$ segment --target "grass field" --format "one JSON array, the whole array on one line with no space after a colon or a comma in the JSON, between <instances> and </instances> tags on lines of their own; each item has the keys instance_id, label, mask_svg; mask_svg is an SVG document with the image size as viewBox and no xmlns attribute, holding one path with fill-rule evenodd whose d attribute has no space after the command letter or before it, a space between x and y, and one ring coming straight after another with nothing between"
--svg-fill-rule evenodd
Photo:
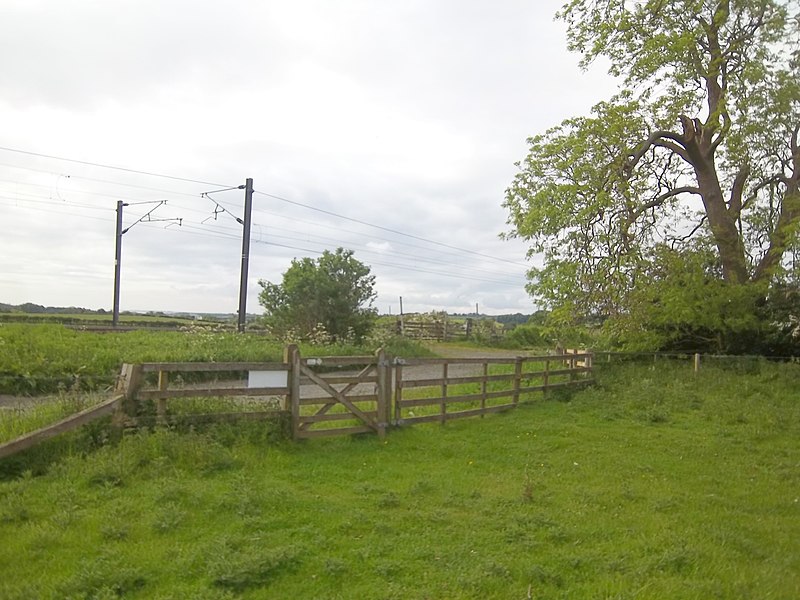
<instances>
[{"instance_id":1,"label":"grass field","mask_svg":"<svg viewBox=\"0 0 800 600\"><path fill-rule=\"evenodd\" d=\"M170 361L188 362L197 361L232 361L271 362L282 360L284 342L260 335L243 335L232 332L214 332L202 330L185 331L134 331L122 333L102 333L75 331L56 324L0 324L0 394L33 395L72 390L102 390L111 388L123 363ZM301 351L307 356L322 356L372 353L375 349L342 344L319 346L300 344ZM416 356L430 354L417 344L396 338L388 341L397 354Z\"/></svg>"},{"instance_id":2,"label":"grass field","mask_svg":"<svg viewBox=\"0 0 800 600\"><path fill-rule=\"evenodd\" d=\"M598 370L598 386L481 419L417 426L391 432L384 443L373 437L285 442L270 425L217 426L203 431L141 431L109 444L96 427L50 442L32 452L0 462L0 596L5 599L54 598L569 598L792 599L800 597L800 370L797 365L752 364L745 372L713 367L693 376L685 366L662 363L657 366L621 365Z\"/></svg>"}]
</instances>

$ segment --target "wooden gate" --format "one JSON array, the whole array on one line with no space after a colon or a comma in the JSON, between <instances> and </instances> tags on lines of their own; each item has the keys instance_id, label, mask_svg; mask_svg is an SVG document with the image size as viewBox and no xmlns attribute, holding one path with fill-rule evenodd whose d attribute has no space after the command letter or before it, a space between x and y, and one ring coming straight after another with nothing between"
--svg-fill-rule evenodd
<instances>
[{"instance_id":1,"label":"wooden gate","mask_svg":"<svg viewBox=\"0 0 800 600\"><path fill-rule=\"evenodd\" d=\"M390 366L382 349L373 356L302 358L296 347L288 347L286 359L292 365L290 389L293 434L294 438L304 438L359 433L376 433L383 438L389 422L391 397L390 387L391 381Z\"/></svg>"}]
</instances>

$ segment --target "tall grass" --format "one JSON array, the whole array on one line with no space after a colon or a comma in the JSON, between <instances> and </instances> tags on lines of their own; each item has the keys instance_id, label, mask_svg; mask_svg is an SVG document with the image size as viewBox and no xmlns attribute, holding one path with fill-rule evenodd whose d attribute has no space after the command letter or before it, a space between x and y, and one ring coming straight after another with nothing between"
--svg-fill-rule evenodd
<instances>
[{"instance_id":1,"label":"tall grass","mask_svg":"<svg viewBox=\"0 0 800 600\"><path fill-rule=\"evenodd\" d=\"M800 406L797 401L799 366L758 364L746 373L711 367L693 377L684 366L661 363L655 368L624 364L598 370L598 386L481 419L418 426L392 431L384 443L372 436L291 443L279 440L270 424L226 425L182 433L161 429L140 431L85 454L54 445L49 453L0 463L7 476L0 487L0 598L569 598L792 599L800 597ZM21 469L42 474L17 476Z\"/></svg>"},{"instance_id":2,"label":"tall grass","mask_svg":"<svg viewBox=\"0 0 800 600\"><path fill-rule=\"evenodd\" d=\"M17 400L0 407L0 443L6 442L22 435L53 423L90 407L105 399L106 395L68 392L59 394L44 401Z\"/></svg>"},{"instance_id":3,"label":"tall grass","mask_svg":"<svg viewBox=\"0 0 800 600\"><path fill-rule=\"evenodd\" d=\"M73 389L90 390L103 390L111 387L123 363L171 361L180 362L208 361L225 362L273 362L282 360L284 343L264 336L200 330L182 332L136 331L121 333L100 333L75 331L59 325L23 324L0 324L0 394L22 394L33 395ZM342 344L319 346L300 344L302 354L321 356L371 353L377 349ZM424 355L425 351L418 343L389 339L387 347L408 356Z\"/></svg>"}]
</instances>

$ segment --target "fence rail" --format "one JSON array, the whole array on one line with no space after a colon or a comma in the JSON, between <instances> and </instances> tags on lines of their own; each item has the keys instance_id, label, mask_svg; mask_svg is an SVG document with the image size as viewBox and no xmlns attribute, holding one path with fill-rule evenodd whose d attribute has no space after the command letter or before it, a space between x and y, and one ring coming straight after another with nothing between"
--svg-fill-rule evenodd
<instances>
[{"instance_id":1,"label":"fence rail","mask_svg":"<svg viewBox=\"0 0 800 600\"><path fill-rule=\"evenodd\" d=\"M552 389L591 384L591 354L574 352L570 354L509 358L419 359L398 362L395 368L394 424L437 421L444 423L452 419L481 416L514 408L521 402L529 400L526 396L536 392L546 392ZM423 365L441 367L441 376L409 379L408 368ZM461 373L453 373L460 367ZM473 372L479 366L480 373Z\"/></svg>"},{"instance_id":2,"label":"fence rail","mask_svg":"<svg viewBox=\"0 0 800 600\"><path fill-rule=\"evenodd\" d=\"M116 395L99 404L69 416L57 422L21 436L13 440L0 445L0 458L6 457L36 445L47 439L77 428L99 418L112 414L118 410L124 398L122 395Z\"/></svg>"},{"instance_id":3,"label":"fence rail","mask_svg":"<svg viewBox=\"0 0 800 600\"><path fill-rule=\"evenodd\" d=\"M4 457L104 416L114 415L113 423L118 427L153 423L164 424L263 419L290 417L294 439L360 433L374 433L382 437L389 426L416 422L439 421L479 416L507 410L531 399L529 394L591 383L591 353L576 353L533 357L389 360L382 349L372 356L302 358L296 346L287 346L283 362L207 362L191 363L159 362L123 365L114 395L96 406L1 445L0 457ZM182 413L169 410L172 404L180 404L191 398L212 398L225 403L218 413ZM197 385L170 376L183 373L205 374L214 380ZM237 378L219 380L219 375L237 373ZM247 404L237 404L229 398L248 398ZM150 402L155 403L155 410L146 408Z\"/></svg>"}]
</instances>

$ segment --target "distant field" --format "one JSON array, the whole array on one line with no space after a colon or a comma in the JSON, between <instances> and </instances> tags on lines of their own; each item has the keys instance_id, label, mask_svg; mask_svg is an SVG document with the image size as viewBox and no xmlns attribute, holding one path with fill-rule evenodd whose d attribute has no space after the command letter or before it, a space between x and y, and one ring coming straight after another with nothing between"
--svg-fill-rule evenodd
<instances>
[{"instance_id":1,"label":"distant field","mask_svg":"<svg viewBox=\"0 0 800 600\"><path fill-rule=\"evenodd\" d=\"M601 365L598 386L567 396L559 395L501 415L389 432L385 444L373 437L284 442L269 425L219 426L200 431L143 430L112 444L95 428L69 435L0 464L0 597L12 600L34 598L447 598L794 599L800 597L800 402L800 365L751 363L744 367L710 366L694 376L686 365Z\"/></svg>"},{"instance_id":2,"label":"distant field","mask_svg":"<svg viewBox=\"0 0 800 600\"><path fill-rule=\"evenodd\" d=\"M55 313L34 313L0 312L0 323L35 323L90 324L94 323L104 325L111 324L113 317L112 313L102 314L80 313L61 314ZM176 325L207 324L213 325L217 322L177 317L128 314L121 314L119 320L120 324Z\"/></svg>"}]
</instances>

